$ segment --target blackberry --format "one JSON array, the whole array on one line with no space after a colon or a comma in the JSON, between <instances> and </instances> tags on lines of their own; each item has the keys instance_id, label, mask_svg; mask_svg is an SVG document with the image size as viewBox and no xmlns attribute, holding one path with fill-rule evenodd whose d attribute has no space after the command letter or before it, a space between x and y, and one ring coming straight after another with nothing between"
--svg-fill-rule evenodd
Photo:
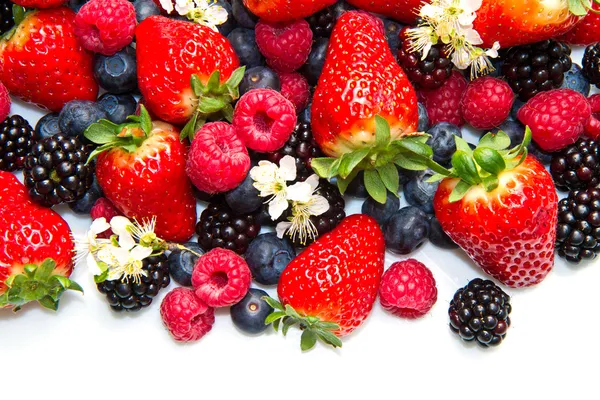
<instances>
[{"instance_id":1,"label":"blackberry","mask_svg":"<svg viewBox=\"0 0 600 400\"><path fill-rule=\"evenodd\" d=\"M309 122L301 121L297 123L294 131L284 146L275 152L268 153L266 158L270 161L278 165L281 158L287 155L294 157L296 161L297 178L300 182L305 180L314 173L310 166L312 158L324 156L323 155L313 137Z\"/></svg>"},{"instance_id":2,"label":"blackberry","mask_svg":"<svg viewBox=\"0 0 600 400\"><path fill-rule=\"evenodd\" d=\"M2 35L10 30L14 26L14 22L12 10L13 3L7 0L0 0L0 35Z\"/></svg>"},{"instance_id":3,"label":"blackberry","mask_svg":"<svg viewBox=\"0 0 600 400\"><path fill-rule=\"evenodd\" d=\"M259 234L261 227L255 215L251 214L236 215L230 207L225 204L214 203L210 203L202 213L199 221L196 226L196 232L198 235L198 243L204 250L208 251L214 248L224 248L234 251L239 254L244 254L252 240Z\"/></svg>"},{"instance_id":4,"label":"blackberry","mask_svg":"<svg viewBox=\"0 0 600 400\"><path fill-rule=\"evenodd\" d=\"M581 191L574 191L570 192L568 198L563 199L559 202L558 209L558 221L556 242L556 246L559 255L572 263L578 264L583 260L589 261L595 259L600 251L600 188L591 188Z\"/></svg>"},{"instance_id":5,"label":"blackberry","mask_svg":"<svg viewBox=\"0 0 600 400\"><path fill-rule=\"evenodd\" d=\"M30 152L33 144L37 141L38 137L34 130L24 118L18 115L12 115L0 124L0 170L11 171L22 169L24 165L26 157Z\"/></svg>"},{"instance_id":6,"label":"blackberry","mask_svg":"<svg viewBox=\"0 0 600 400\"><path fill-rule=\"evenodd\" d=\"M31 152L26 158L24 169L25 184L29 190L29 194L32 200L44 206L48 207L65 202L67 203L76 201L82 198L93 183L93 168L86 164L89 154L89 149L75 137L70 137L59 134L40 141L33 145Z\"/></svg>"},{"instance_id":7,"label":"blackberry","mask_svg":"<svg viewBox=\"0 0 600 400\"><path fill-rule=\"evenodd\" d=\"M109 304L112 310L120 312L122 311L135 312L150 305L153 299L159 292L162 288L166 288L170 283L169 268L166 255L162 254L161 255L148 257L142 261L143 265L142 269L146 272L146 276L142 275L138 284L131 277L97 283L97 288L99 292L106 295Z\"/></svg>"},{"instance_id":8,"label":"blackberry","mask_svg":"<svg viewBox=\"0 0 600 400\"><path fill-rule=\"evenodd\" d=\"M564 75L571 69L572 61L570 57L571 49L563 43L552 40L548 40L537 43L510 48L504 55L503 60L502 72L511 87L521 100L525 102L540 92L560 88L564 80Z\"/></svg>"},{"instance_id":9,"label":"blackberry","mask_svg":"<svg viewBox=\"0 0 600 400\"><path fill-rule=\"evenodd\" d=\"M312 30L315 37L330 37L337 20L337 16L335 11L333 7L328 7L306 18Z\"/></svg>"},{"instance_id":10,"label":"blackberry","mask_svg":"<svg viewBox=\"0 0 600 400\"><path fill-rule=\"evenodd\" d=\"M588 79L590 83L596 85L596 87L600 88L600 42L589 46L585 50L583 61L583 72L584 76Z\"/></svg>"},{"instance_id":11,"label":"blackberry","mask_svg":"<svg viewBox=\"0 0 600 400\"><path fill-rule=\"evenodd\" d=\"M456 333L465 341L471 341L475 340L484 347L497 346L502 342L511 323L509 315L511 311L510 296L490 280L484 280L477 278L471 281L464 287L458 290L450 303L449 312L451 330Z\"/></svg>"},{"instance_id":12,"label":"blackberry","mask_svg":"<svg viewBox=\"0 0 600 400\"><path fill-rule=\"evenodd\" d=\"M565 191L585 189L589 187L596 187L600 182L600 144L590 139L582 138L577 142L567 147L559 152L553 154L550 170L556 186L560 190Z\"/></svg>"}]
</instances>

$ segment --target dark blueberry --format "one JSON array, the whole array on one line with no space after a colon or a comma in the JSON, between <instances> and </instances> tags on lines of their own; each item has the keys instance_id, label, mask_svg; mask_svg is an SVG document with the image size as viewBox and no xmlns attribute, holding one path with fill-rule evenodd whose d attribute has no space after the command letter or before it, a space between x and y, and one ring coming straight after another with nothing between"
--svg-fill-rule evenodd
<instances>
[{"instance_id":1,"label":"dark blueberry","mask_svg":"<svg viewBox=\"0 0 600 400\"><path fill-rule=\"evenodd\" d=\"M89 215L92 208L96 202L99 198L103 197L103 193L96 179L96 176L94 175L92 186L90 187L82 198L76 201L68 204L70 209L77 214L85 215Z\"/></svg>"},{"instance_id":2,"label":"dark blueberry","mask_svg":"<svg viewBox=\"0 0 600 400\"><path fill-rule=\"evenodd\" d=\"M418 122L418 129L417 127L418 132L427 132L430 126L429 125L429 119L426 107L421 103L418 103L418 113L419 117Z\"/></svg>"},{"instance_id":3,"label":"dark blueberry","mask_svg":"<svg viewBox=\"0 0 600 400\"><path fill-rule=\"evenodd\" d=\"M406 184L403 187L403 192L407 203L420 209L429 214L433 214L434 211L433 206L433 198L440 182L430 183L426 181L433 176L434 172L428 171L423 174L419 175L412 179Z\"/></svg>"},{"instance_id":4,"label":"dark blueberry","mask_svg":"<svg viewBox=\"0 0 600 400\"><path fill-rule=\"evenodd\" d=\"M56 135L61 133L61 131L58 123L59 119L59 113L48 113L41 118L38 122L35 127L35 132L39 139L42 139Z\"/></svg>"},{"instance_id":5,"label":"dark blueberry","mask_svg":"<svg viewBox=\"0 0 600 400\"><path fill-rule=\"evenodd\" d=\"M259 192L253 185L254 182L250 176L250 174L248 174L242 183L236 188L232 190L225 195L225 200L230 207L235 213L244 214L252 213L258 210L264 204L264 199L259 196Z\"/></svg>"},{"instance_id":6,"label":"dark blueberry","mask_svg":"<svg viewBox=\"0 0 600 400\"><path fill-rule=\"evenodd\" d=\"M409 254L422 245L429 236L430 230L430 223L427 214L416 207L409 206L400 209L389 219L385 226L384 235L387 249L398 254Z\"/></svg>"},{"instance_id":7,"label":"dark blueberry","mask_svg":"<svg viewBox=\"0 0 600 400\"><path fill-rule=\"evenodd\" d=\"M385 204L381 204L370 197L366 199L362 206L361 212L372 217L383 227L388 220L399 210L400 200L397 196L392 193L388 191L387 194L387 199Z\"/></svg>"},{"instance_id":8,"label":"dark blueberry","mask_svg":"<svg viewBox=\"0 0 600 400\"><path fill-rule=\"evenodd\" d=\"M432 126L427 132L431 137L427 140L427 144L433 149L433 160L441 164L445 164L449 163L453 155L456 151L456 145L455 136L462 137L462 133L460 128L452 123L442 122Z\"/></svg>"},{"instance_id":9,"label":"dark blueberry","mask_svg":"<svg viewBox=\"0 0 600 400\"><path fill-rule=\"evenodd\" d=\"M105 56L97 53L94 58L93 72L98 84L108 92L118 94L128 93L137 89L137 64L135 50L129 46L111 56Z\"/></svg>"},{"instance_id":10,"label":"dark blueberry","mask_svg":"<svg viewBox=\"0 0 600 400\"><path fill-rule=\"evenodd\" d=\"M232 30L236 27L236 22L232 15L232 6L229 1L223 0L217 0L214 4L219 6L223 8L227 12L228 18L223 24L217 25L218 30L221 35L225 36L229 35Z\"/></svg>"},{"instance_id":11,"label":"dark blueberry","mask_svg":"<svg viewBox=\"0 0 600 400\"><path fill-rule=\"evenodd\" d=\"M264 63L264 58L260 52L255 39L255 32L253 29L241 28L235 28L228 34L227 38L238 56L241 65L245 65L247 69L262 66Z\"/></svg>"},{"instance_id":12,"label":"dark blueberry","mask_svg":"<svg viewBox=\"0 0 600 400\"><path fill-rule=\"evenodd\" d=\"M249 267L256 282L266 285L276 285L284 269L295 256L295 250L290 240L286 238L279 239L275 233L266 233L258 236L251 242L245 255Z\"/></svg>"},{"instance_id":13,"label":"dark blueberry","mask_svg":"<svg viewBox=\"0 0 600 400\"><path fill-rule=\"evenodd\" d=\"M364 174L361 170L356 177L352 181L348 186L345 194L358 198L365 198L369 197L366 188L364 184Z\"/></svg>"},{"instance_id":14,"label":"dark blueberry","mask_svg":"<svg viewBox=\"0 0 600 400\"><path fill-rule=\"evenodd\" d=\"M591 87L590 83L584 75L581 67L573 62L571 69L566 73L561 88L568 88L576 91L587 97L589 96Z\"/></svg>"},{"instance_id":15,"label":"dark blueberry","mask_svg":"<svg viewBox=\"0 0 600 400\"><path fill-rule=\"evenodd\" d=\"M183 247L192 251L190 251L183 249L176 249L172 250L168 257L169 273L174 281L183 286L190 287L192 286L191 277L195 264L199 257L197 254L202 255L204 254L204 250L196 243L192 242L183 243Z\"/></svg>"},{"instance_id":16,"label":"dark blueberry","mask_svg":"<svg viewBox=\"0 0 600 400\"><path fill-rule=\"evenodd\" d=\"M232 8L233 18L237 21L240 26L245 28L254 29L255 26L258 20L258 18L247 9L244 5L242 0L232 0Z\"/></svg>"},{"instance_id":17,"label":"dark blueberry","mask_svg":"<svg viewBox=\"0 0 600 400\"><path fill-rule=\"evenodd\" d=\"M281 84L279 78L275 72L267 67L258 66L246 70L243 78L239 86L240 96L253 89L262 88L269 88L277 91L281 91Z\"/></svg>"},{"instance_id":18,"label":"dark blueberry","mask_svg":"<svg viewBox=\"0 0 600 400\"><path fill-rule=\"evenodd\" d=\"M507 134L511 141L510 148L520 145L524 139L525 129L524 125L518 121L514 120L507 120L498 127L491 130L492 133L497 133L498 131L502 131Z\"/></svg>"},{"instance_id":19,"label":"dark blueberry","mask_svg":"<svg viewBox=\"0 0 600 400\"><path fill-rule=\"evenodd\" d=\"M316 86L322 71L325 61L329 40L328 38L319 38L314 41L312 48L306 63L305 63L301 69L302 74L305 76L311 86Z\"/></svg>"},{"instance_id":20,"label":"dark blueberry","mask_svg":"<svg viewBox=\"0 0 600 400\"><path fill-rule=\"evenodd\" d=\"M109 120L117 124L121 124L125 122L127 117L134 114L137 106L137 102L131 94L118 94L104 93L97 101L98 105L105 111Z\"/></svg>"},{"instance_id":21,"label":"dark blueberry","mask_svg":"<svg viewBox=\"0 0 600 400\"><path fill-rule=\"evenodd\" d=\"M135 0L133 3L136 15L137 22L140 23L148 17L161 14L161 10L153 0Z\"/></svg>"},{"instance_id":22,"label":"dark blueberry","mask_svg":"<svg viewBox=\"0 0 600 400\"><path fill-rule=\"evenodd\" d=\"M97 103L85 100L74 100L67 103L60 112L58 124L60 129L63 134L73 137L82 137L85 130L92 124L101 119L107 119L107 114Z\"/></svg>"},{"instance_id":23,"label":"dark blueberry","mask_svg":"<svg viewBox=\"0 0 600 400\"><path fill-rule=\"evenodd\" d=\"M69 0L68 5L72 10L76 13L80 10L82 6L88 2L90 0Z\"/></svg>"},{"instance_id":24,"label":"dark blueberry","mask_svg":"<svg viewBox=\"0 0 600 400\"><path fill-rule=\"evenodd\" d=\"M251 288L246 295L241 301L230 308L230 312L233 323L239 329L248 334L257 334L264 331L269 327L265 323L265 319L275 310L262 298L269 295L264 291L259 289Z\"/></svg>"},{"instance_id":25,"label":"dark blueberry","mask_svg":"<svg viewBox=\"0 0 600 400\"><path fill-rule=\"evenodd\" d=\"M456 249L460 247L445 233L440 224L438 220L435 216L431 216L430 220L430 224L431 228L430 231L429 239L435 246L446 249Z\"/></svg>"},{"instance_id":26,"label":"dark blueberry","mask_svg":"<svg viewBox=\"0 0 600 400\"><path fill-rule=\"evenodd\" d=\"M537 158L541 163L545 165L549 165L551 163L552 159L552 153L547 152L543 150L533 141L532 141L528 147L529 153Z\"/></svg>"},{"instance_id":27,"label":"dark blueberry","mask_svg":"<svg viewBox=\"0 0 600 400\"><path fill-rule=\"evenodd\" d=\"M422 175L425 171L419 171L409 170L399 167L398 168L399 180L399 184L403 186L404 185L405 185L411 180L417 177Z\"/></svg>"},{"instance_id":28,"label":"dark blueberry","mask_svg":"<svg viewBox=\"0 0 600 400\"><path fill-rule=\"evenodd\" d=\"M514 101L509 117L509 119L513 120L518 121L518 111L526 104L518 98L515 98Z\"/></svg>"},{"instance_id":29,"label":"dark blueberry","mask_svg":"<svg viewBox=\"0 0 600 400\"><path fill-rule=\"evenodd\" d=\"M397 53L400 46L400 41L399 34L403 27L403 25L393 20L389 19L383 19L385 35L389 46L392 53L395 57Z\"/></svg>"}]
</instances>

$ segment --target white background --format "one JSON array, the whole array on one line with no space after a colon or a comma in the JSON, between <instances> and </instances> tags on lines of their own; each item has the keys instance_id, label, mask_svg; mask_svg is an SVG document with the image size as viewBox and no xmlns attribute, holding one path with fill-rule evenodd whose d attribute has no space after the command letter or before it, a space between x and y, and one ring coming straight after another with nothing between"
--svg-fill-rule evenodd
<instances>
[{"instance_id":1,"label":"white background","mask_svg":"<svg viewBox=\"0 0 600 400\"><path fill-rule=\"evenodd\" d=\"M534 288L519 290L506 290L512 297L512 325L505 340L498 348L486 349L463 342L448 329L447 307L454 292L475 277L486 277L461 250L442 250L428 243L410 256L428 265L437 280L438 301L430 313L418 321L405 321L384 312L377 302L367 323L344 340L344 348L336 350L320 345L304 354L299 350L299 332L291 330L286 339L269 329L265 334L253 337L240 333L231 322L228 309L218 309L213 330L198 343L177 344L163 327L159 313L160 300L175 284L163 290L150 307L134 314L112 312L84 266L75 270L71 277L83 286L86 294L70 293L64 295L58 312L47 311L36 305L29 305L17 314L0 309L0 398L91 399L99 398L174 399L308 398L365 399L397 398L412 399L543 398L598 399L598 361L600 357L599 312L600 261L577 267L568 265L558 257L554 269L543 283ZM56 208L70 225L75 235L83 234L89 225L89 218L78 217L65 206ZM11 112L24 115L33 126L43 113L16 101ZM349 200L348 213L360 212L361 200ZM400 258L387 252L386 267ZM579 64L582 53L578 49L572 59Z\"/></svg>"}]
</instances>

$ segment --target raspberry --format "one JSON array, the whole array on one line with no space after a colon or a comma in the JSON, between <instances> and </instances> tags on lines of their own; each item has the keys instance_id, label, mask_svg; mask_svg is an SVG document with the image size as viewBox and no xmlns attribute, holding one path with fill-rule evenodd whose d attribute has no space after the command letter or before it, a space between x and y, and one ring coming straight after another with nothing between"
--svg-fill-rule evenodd
<instances>
[{"instance_id":1,"label":"raspberry","mask_svg":"<svg viewBox=\"0 0 600 400\"><path fill-rule=\"evenodd\" d=\"M199 258L194 267L192 275L192 282L196 295L208 305L212 307L220 307L229 306L237 303L244 298L250 287L252 276L249 268L244 259L233 251L219 248L215 248Z\"/></svg>"},{"instance_id":2,"label":"raspberry","mask_svg":"<svg viewBox=\"0 0 600 400\"><path fill-rule=\"evenodd\" d=\"M179 287L167 294L161 304L160 311L161 317L165 326L176 341L185 342L196 341L200 339L210 331L215 321L214 308L208 306L194 294L193 289Z\"/></svg>"},{"instance_id":3,"label":"raspberry","mask_svg":"<svg viewBox=\"0 0 600 400\"><path fill-rule=\"evenodd\" d=\"M234 111L233 124L238 134L248 148L260 152L267 152L276 151L284 145L294 130L297 121L294 105L279 93L270 89L254 89L243 95L239 100Z\"/></svg>"},{"instance_id":4,"label":"raspberry","mask_svg":"<svg viewBox=\"0 0 600 400\"><path fill-rule=\"evenodd\" d=\"M80 9L75 18L75 33L81 40L83 47L90 51L109 56L114 54L132 42L136 25L136 16L133 4L126 0L91 0Z\"/></svg>"},{"instance_id":5,"label":"raspberry","mask_svg":"<svg viewBox=\"0 0 600 400\"><path fill-rule=\"evenodd\" d=\"M418 318L426 314L433 306L437 299L437 290L435 280L430 270L422 263L414 259L410 259L392 264L390 268L383 274L379 291L381 304L384 309L400 317L413 319Z\"/></svg>"},{"instance_id":6,"label":"raspberry","mask_svg":"<svg viewBox=\"0 0 600 400\"><path fill-rule=\"evenodd\" d=\"M234 127L224 122L207 123L196 133L192 142L186 165L187 175L195 186L201 191L212 194L225 192L235 188L244 180L250 167L250 159L248 152L240 138L236 133Z\"/></svg>"},{"instance_id":7,"label":"raspberry","mask_svg":"<svg viewBox=\"0 0 600 400\"><path fill-rule=\"evenodd\" d=\"M490 77L482 77L470 83L465 92L461 102L461 110L463 117L467 123L478 129L491 129L499 125L506 120L510 113L514 100L514 95L510 87L506 82L496 78Z\"/></svg>"},{"instance_id":8,"label":"raspberry","mask_svg":"<svg viewBox=\"0 0 600 400\"><path fill-rule=\"evenodd\" d=\"M584 129L586 136L587 136L597 141L600 141L600 94L596 94L591 96L587 99L591 107L591 111L592 115L587 122Z\"/></svg>"},{"instance_id":9,"label":"raspberry","mask_svg":"<svg viewBox=\"0 0 600 400\"><path fill-rule=\"evenodd\" d=\"M110 222L113 217L123 215L114 205L111 201L105 198L99 198L94 204L94 205L90 211L90 215L92 220L100 218L105 218L107 222ZM97 235L98 237L108 239L114 233L110 229Z\"/></svg>"},{"instance_id":10,"label":"raspberry","mask_svg":"<svg viewBox=\"0 0 600 400\"><path fill-rule=\"evenodd\" d=\"M0 123L4 122L6 118L7 118L10 112L11 104L11 100L8 91L4 85L0 82Z\"/></svg>"},{"instance_id":11,"label":"raspberry","mask_svg":"<svg viewBox=\"0 0 600 400\"><path fill-rule=\"evenodd\" d=\"M296 70L302 66L307 60L312 47L312 39L313 35L309 24L304 19L294 21L279 23L268 22L262 20L257 23L255 29L256 42L260 51L265 57L268 65L275 70L279 72L291 72Z\"/></svg>"},{"instance_id":12,"label":"raspberry","mask_svg":"<svg viewBox=\"0 0 600 400\"><path fill-rule=\"evenodd\" d=\"M467 87L467 81L462 74L457 71L453 71L451 77L438 89L430 91L418 91L419 99L424 105L427 110L431 126L442 122L447 122L459 126L463 126L465 122L462 116L460 104L464 93Z\"/></svg>"},{"instance_id":13,"label":"raspberry","mask_svg":"<svg viewBox=\"0 0 600 400\"><path fill-rule=\"evenodd\" d=\"M587 100L582 94L570 89L559 89L540 93L527 102L519 111L517 115L519 120L531 129L533 139L544 151L557 151L575 142L583 132L584 126L591 116L591 107Z\"/></svg>"},{"instance_id":14,"label":"raspberry","mask_svg":"<svg viewBox=\"0 0 600 400\"><path fill-rule=\"evenodd\" d=\"M278 73L281 85L281 94L287 99L292 102L295 107L297 113L299 113L307 107L310 95L310 87L305 77L297 72L293 72L291 73Z\"/></svg>"}]
</instances>

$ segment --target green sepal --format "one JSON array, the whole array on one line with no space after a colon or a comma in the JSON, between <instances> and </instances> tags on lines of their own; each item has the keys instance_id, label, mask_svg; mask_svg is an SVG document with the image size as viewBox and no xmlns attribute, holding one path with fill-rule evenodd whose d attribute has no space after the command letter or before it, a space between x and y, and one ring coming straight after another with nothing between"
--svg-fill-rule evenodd
<instances>
[{"instance_id":1,"label":"green sepal","mask_svg":"<svg viewBox=\"0 0 600 400\"><path fill-rule=\"evenodd\" d=\"M470 156L471 154L472 156L473 151L469 145L465 140L458 136L454 135L456 147L457 151L461 151L465 153Z\"/></svg>"},{"instance_id":2,"label":"green sepal","mask_svg":"<svg viewBox=\"0 0 600 400\"><path fill-rule=\"evenodd\" d=\"M375 126L376 141L375 146L379 148L385 148L390 143L391 137L390 127L386 120L382 117L376 114L375 119Z\"/></svg>"},{"instance_id":3,"label":"green sepal","mask_svg":"<svg viewBox=\"0 0 600 400\"><path fill-rule=\"evenodd\" d=\"M449 197L449 202L455 202L461 200L471 188L473 186L468 183L462 180L457 183L457 184L451 193Z\"/></svg>"},{"instance_id":4,"label":"green sepal","mask_svg":"<svg viewBox=\"0 0 600 400\"><path fill-rule=\"evenodd\" d=\"M576 16L583 16L587 15L588 11L591 10L592 1L590 0L568 0L568 6L570 13Z\"/></svg>"},{"instance_id":5,"label":"green sepal","mask_svg":"<svg viewBox=\"0 0 600 400\"><path fill-rule=\"evenodd\" d=\"M362 161L366 158L370 151L370 148L364 148L348 153L344 154L341 158L340 165L336 174L343 178L347 178Z\"/></svg>"},{"instance_id":6,"label":"green sepal","mask_svg":"<svg viewBox=\"0 0 600 400\"><path fill-rule=\"evenodd\" d=\"M143 132L145 133L146 137L149 135L152 129L152 120L146 108L142 103L140 106L140 110L139 123Z\"/></svg>"},{"instance_id":7,"label":"green sepal","mask_svg":"<svg viewBox=\"0 0 600 400\"><path fill-rule=\"evenodd\" d=\"M458 176L464 181L470 185L475 185L481 183L481 178L478 172L477 167L472 157L468 154L461 150L457 150L452 157L452 164Z\"/></svg>"},{"instance_id":8,"label":"green sepal","mask_svg":"<svg viewBox=\"0 0 600 400\"><path fill-rule=\"evenodd\" d=\"M342 195L344 195L350 183L355 179L359 172L360 171L355 169L355 170L351 172L349 176L345 178L338 177L336 181L339 190Z\"/></svg>"},{"instance_id":9,"label":"green sepal","mask_svg":"<svg viewBox=\"0 0 600 400\"><path fill-rule=\"evenodd\" d=\"M491 174L496 176L506 168L506 164L501 154L497 151L491 148L485 147L477 147L473 154L473 157L478 165L485 171Z\"/></svg>"},{"instance_id":10,"label":"green sepal","mask_svg":"<svg viewBox=\"0 0 600 400\"><path fill-rule=\"evenodd\" d=\"M311 167L315 173L317 173L321 178L329 179L336 175L337 171L333 171L333 166L339 159L328 157L322 157L318 158L313 158L311 161Z\"/></svg>"},{"instance_id":11,"label":"green sepal","mask_svg":"<svg viewBox=\"0 0 600 400\"><path fill-rule=\"evenodd\" d=\"M387 199L387 189L384 183L379 174L376 170L364 170L364 181L365 187L368 193L373 199L382 204L385 204Z\"/></svg>"},{"instance_id":12,"label":"green sepal","mask_svg":"<svg viewBox=\"0 0 600 400\"><path fill-rule=\"evenodd\" d=\"M190 138L190 141L192 141L194 137L194 135L196 131L196 126L198 117L198 113L194 113L192 117L186 124L180 133L180 141L182 141L186 139L186 138Z\"/></svg>"},{"instance_id":13,"label":"green sepal","mask_svg":"<svg viewBox=\"0 0 600 400\"><path fill-rule=\"evenodd\" d=\"M399 184L399 175L397 167L393 164L387 164L383 166L376 169L383 183L388 190L395 195L398 196Z\"/></svg>"},{"instance_id":14,"label":"green sepal","mask_svg":"<svg viewBox=\"0 0 600 400\"><path fill-rule=\"evenodd\" d=\"M511 143L510 137L506 133L502 131L498 131L497 133L488 133L483 136L480 140L477 147L484 147L499 151L507 149Z\"/></svg>"}]
</instances>

